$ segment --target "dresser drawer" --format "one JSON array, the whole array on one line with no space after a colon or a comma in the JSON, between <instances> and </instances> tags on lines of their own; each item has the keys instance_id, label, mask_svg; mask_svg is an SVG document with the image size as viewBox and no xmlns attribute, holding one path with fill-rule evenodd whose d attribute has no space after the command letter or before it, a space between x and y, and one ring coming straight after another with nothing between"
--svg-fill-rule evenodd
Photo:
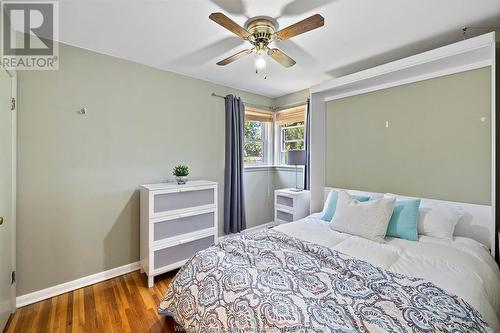
<instances>
[{"instance_id":1,"label":"dresser drawer","mask_svg":"<svg viewBox=\"0 0 500 333\"><path fill-rule=\"evenodd\" d=\"M164 193L153 193L153 215L156 216L160 215L165 212L187 209L195 207L206 206L215 204L215 192L213 188L208 188L204 189L199 189L195 190L189 189L183 189L175 191L171 191Z\"/></svg>"},{"instance_id":2,"label":"dresser drawer","mask_svg":"<svg viewBox=\"0 0 500 333\"><path fill-rule=\"evenodd\" d=\"M211 212L191 213L187 215L182 215L178 217L170 217L153 223L153 241L157 241L168 238L175 237L180 235L194 232L214 227L214 220L215 212Z\"/></svg>"},{"instance_id":3,"label":"dresser drawer","mask_svg":"<svg viewBox=\"0 0 500 333\"><path fill-rule=\"evenodd\" d=\"M286 211L278 209L276 211L276 219L279 221L290 222L294 221L294 214L291 212Z\"/></svg>"},{"instance_id":4,"label":"dresser drawer","mask_svg":"<svg viewBox=\"0 0 500 333\"><path fill-rule=\"evenodd\" d=\"M279 205L292 209L294 208L294 199L291 197L286 196L281 194L277 194L276 196L276 200L275 204Z\"/></svg>"},{"instance_id":5,"label":"dresser drawer","mask_svg":"<svg viewBox=\"0 0 500 333\"><path fill-rule=\"evenodd\" d=\"M207 248L214 244L215 238L213 235L207 237L195 240L166 248L154 251L153 256L154 266L153 266L155 270L160 269L164 267L170 266L182 261L188 259L197 252Z\"/></svg>"}]
</instances>

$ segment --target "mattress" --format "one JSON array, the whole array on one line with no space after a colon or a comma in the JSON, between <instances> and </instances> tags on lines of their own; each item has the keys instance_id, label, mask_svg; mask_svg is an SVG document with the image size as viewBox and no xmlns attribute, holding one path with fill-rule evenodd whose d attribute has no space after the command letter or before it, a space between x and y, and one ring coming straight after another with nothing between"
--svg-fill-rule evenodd
<instances>
[{"instance_id":1,"label":"mattress","mask_svg":"<svg viewBox=\"0 0 500 333\"><path fill-rule=\"evenodd\" d=\"M315 214L298 221L277 226L274 229L290 236L321 245L367 262L373 265L395 273L426 279L442 289L463 299L475 308L495 332L500 332L500 273L498 267L485 246L471 239L463 237L455 237L453 241L449 240L441 240L430 237L420 236L418 241L410 241L394 238L387 238L386 243L378 243L355 236L337 232L330 229L328 224L320 219L320 214Z\"/></svg>"}]
</instances>

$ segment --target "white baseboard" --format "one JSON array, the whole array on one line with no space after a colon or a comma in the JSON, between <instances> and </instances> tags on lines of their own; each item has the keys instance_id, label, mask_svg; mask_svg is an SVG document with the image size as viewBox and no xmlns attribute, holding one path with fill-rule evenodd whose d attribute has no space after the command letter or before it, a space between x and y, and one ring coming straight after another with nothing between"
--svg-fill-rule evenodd
<instances>
[{"instance_id":1,"label":"white baseboard","mask_svg":"<svg viewBox=\"0 0 500 333\"><path fill-rule=\"evenodd\" d=\"M56 296L78 289L97 283L122 275L132 272L136 270L140 269L140 262L136 262L129 264L81 278L34 292L16 297L16 308L22 307L34 303ZM241 231L244 233L266 228L269 228L277 224L274 222L269 222ZM221 240L225 238L238 235L239 234L232 234L219 237L218 239Z\"/></svg>"},{"instance_id":2,"label":"white baseboard","mask_svg":"<svg viewBox=\"0 0 500 333\"><path fill-rule=\"evenodd\" d=\"M136 262L91 275L71 281L34 292L16 297L16 308L24 306L44 300L55 296L75 290L125 274L132 272L140 268L140 262Z\"/></svg>"},{"instance_id":3,"label":"white baseboard","mask_svg":"<svg viewBox=\"0 0 500 333\"><path fill-rule=\"evenodd\" d=\"M242 231L242 233L257 231L257 230L262 229L269 228L274 226L277 225L276 222L272 221L267 223L266 223L249 228Z\"/></svg>"},{"instance_id":4,"label":"white baseboard","mask_svg":"<svg viewBox=\"0 0 500 333\"><path fill-rule=\"evenodd\" d=\"M236 236L240 234L244 234L244 233L256 231L262 229L270 228L277 225L277 223L273 221L271 222L270 222L255 226L244 230L239 233L230 234L221 236L218 237L218 241L220 241L226 238L228 238Z\"/></svg>"}]
</instances>

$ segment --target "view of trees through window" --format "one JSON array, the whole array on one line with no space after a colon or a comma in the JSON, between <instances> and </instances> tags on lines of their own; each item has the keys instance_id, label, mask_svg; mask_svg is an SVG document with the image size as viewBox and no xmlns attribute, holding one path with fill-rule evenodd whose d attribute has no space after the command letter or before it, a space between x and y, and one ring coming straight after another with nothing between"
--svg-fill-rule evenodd
<instances>
[{"instance_id":1,"label":"view of trees through window","mask_svg":"<svg viewBox=\"0 0 500 333\"><path fill-rule=\"evenodd\" d=\"M281 133L281 162L286 164L286 152L293 150L301 150L305 149L304 123L305 122L295 122L297 123L287 124L280 127Z\"/></svg>"},{"instance_id":2,"label":"view of trees through window","mask_svg":"<svg viewBox=\"0 0 500 333\"><path fill-rule=\"evenodd\" d=\"M260 163L264 162L264 123L259 121L245 120L244 123L244 163Z\"/></svg>"},{"instance_id":3,"label":"view of trees through window","mask_svg":"<svg viewBox=\"0 0 500 333\"><path fill-rule=\"evenodd\" d=\"M293 124L287 125L282 127L282 137L284 145L283 148L284 151L295 150L304 150L304 122L298 122Z\"/></svg>"}]
</instances>

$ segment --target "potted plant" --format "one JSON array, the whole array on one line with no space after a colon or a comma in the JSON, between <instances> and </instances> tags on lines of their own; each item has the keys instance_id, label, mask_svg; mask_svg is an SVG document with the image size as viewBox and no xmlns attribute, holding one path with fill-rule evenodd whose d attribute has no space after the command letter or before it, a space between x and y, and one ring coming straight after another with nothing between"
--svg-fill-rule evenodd
<instances>
[{"instance_id":1,"label":"potted plant","mask_svg":"<svg viewBox=\"0 0 500 333\"><path fill-rule=\"evenodd\" d=\"M185 184L187 180L185 177L188 176L189 172L189 170L188 166L180 164L173 168L173 175L175 176L176 180L179 185L184 184Z\"/></svg>"}]
</instances>

